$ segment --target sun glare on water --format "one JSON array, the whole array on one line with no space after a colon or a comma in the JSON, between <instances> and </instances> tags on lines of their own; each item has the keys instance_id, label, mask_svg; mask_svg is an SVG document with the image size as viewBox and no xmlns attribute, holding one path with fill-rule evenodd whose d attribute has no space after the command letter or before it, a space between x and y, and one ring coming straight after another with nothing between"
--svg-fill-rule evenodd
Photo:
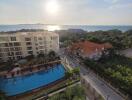
<instances>
[{"instance_id":1,"label":"sun glare on water","mask_svg":"<svg viewBox=\"0 0 132 100\"><path fill-rule=\"evenodd\" d=\"M48 25L47 28L48 31L53 31L62 29L59 27L61 26L55 25Z\"/></svg>"}]
</instances>

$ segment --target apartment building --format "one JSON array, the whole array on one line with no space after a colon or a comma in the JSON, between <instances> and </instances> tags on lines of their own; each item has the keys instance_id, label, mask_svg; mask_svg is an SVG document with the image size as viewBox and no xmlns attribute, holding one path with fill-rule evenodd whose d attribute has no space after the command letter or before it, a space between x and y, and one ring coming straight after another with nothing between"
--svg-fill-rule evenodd
<instances>
[{"instance_id":1,"label":"apartment building","mask_svg":"<svg viewBox=\"0 0 132 100\"><path fill-rule=\"evenodd\" d=\"M42 31L40 32L23 32L7 33L0 33L0 60L6 61L8 60L12 60L10 59L15 60L20 59L29 55L35 55L35 56L39 54L40 53L49 53L47 52L54 50L52 51L58 52L59 48L59 35L55 33L47 31Z\"/></svg>"}]
</instances>

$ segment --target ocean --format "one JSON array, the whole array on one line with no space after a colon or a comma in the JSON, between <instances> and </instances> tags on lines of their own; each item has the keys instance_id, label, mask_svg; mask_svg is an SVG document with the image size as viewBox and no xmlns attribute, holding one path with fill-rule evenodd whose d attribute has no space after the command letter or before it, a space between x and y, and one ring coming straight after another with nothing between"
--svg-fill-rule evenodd
<instances>
[{"instance_id":1,"label":"ocean","mask_svg":"<svg viewBox=\"0 0 132 100\"><path fill-rule=\"evenodd\" d=\"M92 31L105 30L103 31L108 30L117 29L123 31L123 32L128 30L132 30L132 25L128 26L119 26L121 25L117 26L109 25L110 26L106 25L107 26L103 25L104 26L100 25L52 25L38 24L20 24L16 25L0 25L0 32L5 31L3 32L10 31L14 31L24 29L42 29L52 31L56 30L60 30L75 29L81 29L87 31Z\"/></svg>"}]
</instances>

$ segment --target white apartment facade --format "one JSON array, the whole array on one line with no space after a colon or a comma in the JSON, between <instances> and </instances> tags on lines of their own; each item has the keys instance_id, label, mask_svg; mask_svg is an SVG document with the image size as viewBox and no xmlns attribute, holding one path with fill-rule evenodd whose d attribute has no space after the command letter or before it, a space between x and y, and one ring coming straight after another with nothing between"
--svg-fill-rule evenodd
<instances>
[{"instance_id":1,"label":"white apartment facade","mask_svg":"<svg viewBox=\"0 0 132 100\"><path fill-rule=\"evenodd\" d=\"M0 60L6 61L8 60L12 60L10 59L15 60L20 59L29 55L33 55L37 56L40 53L49 53L47 52L54 50L52 51L58 52L59 50L59 35L53 32L46 31L40 32L24 32L8 33L0 33Z\"/></svg>"}]
</instances>

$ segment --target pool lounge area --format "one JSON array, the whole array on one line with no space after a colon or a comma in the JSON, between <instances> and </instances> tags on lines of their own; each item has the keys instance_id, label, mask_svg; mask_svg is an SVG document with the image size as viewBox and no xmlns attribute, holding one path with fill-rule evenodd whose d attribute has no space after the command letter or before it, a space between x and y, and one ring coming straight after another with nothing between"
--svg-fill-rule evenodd
<instances>
[{"instance_id":1,"label":"pool lounge area","mask_svg":"<svg viewBox=\"0 0 132 100\"><path fill-rule=\"evenodd\" d=\"M63 65L61 64L57 65L55 65L55 66L47 70L42 70L38 72L26 75L16 77L12 78L0 78L0 90L4 91L5 92L7 96L13 96L21 94L32 91L33 90L37 89L41 87L43 87L52 83L64 77L65 75L65 70Z\"/></svg>"}]
</instances>

